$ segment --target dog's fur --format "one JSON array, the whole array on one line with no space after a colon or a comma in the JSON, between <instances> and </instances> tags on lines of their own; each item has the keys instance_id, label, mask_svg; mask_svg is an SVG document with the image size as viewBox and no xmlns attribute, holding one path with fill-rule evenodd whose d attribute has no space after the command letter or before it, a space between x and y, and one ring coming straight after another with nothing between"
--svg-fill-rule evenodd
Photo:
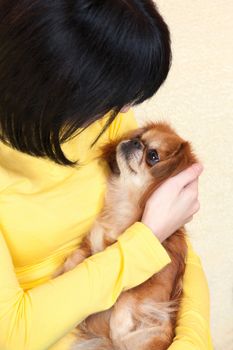
<instances>
[{"instance_id":1,"label":"dog's fur","mask_svg":"<svg viewBox=\"0 0 233 350\"><path fill-rule=\"evenodd\" d=\"M192 151L189 143L180 138L172 128L165 122L150 122L143 127L128 133L111 144L105 145L102 149L102 155L109 164L111 171L103 209L95 223L90 233L84 240L81 245L66 261L60 273L70 270L89 256L103 250L108 246L115 242L120 234L136 221L140 221L148 198L164 181L178 173L197 161ZM77 350L166 350L173 341L177 313L182 293L182 278L184 273L187 248L185 238L185 230L183 226L162 243L171 258L171 263L145 282L138 286L121 294L113 307L106 311L91 315L78 326L78 338L72 349ZM158 151L159 160L153 165L147 163L146 158L149 149Z\"/></svg>"}]
</instances>

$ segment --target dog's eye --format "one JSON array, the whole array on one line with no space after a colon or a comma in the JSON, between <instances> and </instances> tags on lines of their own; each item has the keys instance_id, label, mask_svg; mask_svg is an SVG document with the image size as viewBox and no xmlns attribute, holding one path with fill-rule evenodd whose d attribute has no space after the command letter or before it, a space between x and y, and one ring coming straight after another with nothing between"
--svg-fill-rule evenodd
<instances>
[{"instance_id":1,"label":"dog's eye","mask_svg":"<svg viewBox=\"0 0 233 350\"><path fill-rule=\"evenodd\" d=\"M159 160L159 156L156 150L152 149L151 149L147 151L146 160L147 164L151 166L155 165L158 161L159 163L160 158Z\"/></svg>"}]
</instances>

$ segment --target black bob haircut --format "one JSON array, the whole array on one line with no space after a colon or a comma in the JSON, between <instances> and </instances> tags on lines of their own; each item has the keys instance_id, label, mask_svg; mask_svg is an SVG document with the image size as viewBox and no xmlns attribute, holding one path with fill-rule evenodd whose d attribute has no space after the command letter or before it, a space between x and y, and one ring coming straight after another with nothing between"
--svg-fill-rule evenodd
<instances>
[{"instance_id":1,"label":"black bob haircut","mask_svg":"<svg viewBox=\"0 0 233 350\"><path fill-rule=\"evenodd\" d=\"M71 138L79 128L85 128L111 111L109 119L101 132L92 144L93 145L115 118L123 106L139 104L154 95L166 78L171 64L171 49L169 29L152 0L1 0L0 5L0 140L18 150L37 157L47 157L59 164L71 166L77 164L66 158L61 148L61 144Z\"/></svg>"}]
</instances>

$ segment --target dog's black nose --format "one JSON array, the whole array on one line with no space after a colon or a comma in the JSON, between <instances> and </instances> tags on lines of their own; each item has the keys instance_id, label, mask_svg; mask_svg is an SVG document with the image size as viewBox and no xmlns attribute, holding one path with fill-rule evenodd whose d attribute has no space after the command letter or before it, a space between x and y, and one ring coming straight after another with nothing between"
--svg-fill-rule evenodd
<instances>
[{"instance_id":1,"label":"dog's black nose","mask_svg":"<svg viewBox=\"0 0 233 350\"><path fill-rule=\"evenodd\" d=\"M142 147L142 145L138 138L134 138L136 139L131 140L132 145L136 148L139 149L143 148Z\"/></svg>"},{"instance_id":2,"label":"dog's black nose","mask_svg":"<svg viewBox=\"0 0 233 350\"><path fill-rule=\"evenodd\" d=\"M141 150L143 149L143 145L138 138L134 138L134 139L127 141L123 141L120 146L123 153L128 157L129 155L137 150Z\"/></svg>"}]
</instances>

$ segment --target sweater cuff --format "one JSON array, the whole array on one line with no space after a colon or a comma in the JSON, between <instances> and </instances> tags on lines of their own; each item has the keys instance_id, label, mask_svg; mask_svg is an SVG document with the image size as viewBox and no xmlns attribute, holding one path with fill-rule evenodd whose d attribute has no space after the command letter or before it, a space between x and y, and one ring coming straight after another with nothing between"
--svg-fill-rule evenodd
<instances>
[{"instance_id":1,"label":"sweater cuff","mask_svg":"<svg viewBox=\"0 0 233 350\"><path fill-rule=\"evenodd\" d=\"M124 261L124 265L125 269L123 287L124 285L124 290L131 288L145 281L153 275L163 269L171 260L167 252L159 240L153 233L151 229L143 223L138 221L125 230L123 234L118 237L119 246L120 246Z\"/></svg>"}]
</instances>

